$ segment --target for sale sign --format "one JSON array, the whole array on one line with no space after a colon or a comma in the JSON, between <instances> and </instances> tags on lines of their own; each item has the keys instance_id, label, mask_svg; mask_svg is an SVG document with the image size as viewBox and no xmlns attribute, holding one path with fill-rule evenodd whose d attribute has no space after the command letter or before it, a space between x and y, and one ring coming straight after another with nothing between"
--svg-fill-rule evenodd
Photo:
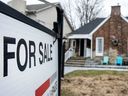
<instances>
[{"instance_id":1,"label":"for sale sign","mask_svg":"<svg viewBox=\"0 0 128 96\"><path fill-rule=\"evenodd\" d=\"M58 44L57 40L53 45L53 43L55 40L55 36L49 32L53 32L44 27L33 27L39 24L31 20L26 17L21 15L21 19L27 18L26 19L26 21L22 22L21 20L17 20L19 19L12 16L14 15L10 16L6 13L2 12L0 14L0 96L58 96ZM15 14L19 14L19 13L16 12ZM33 24L29 24L29 23L33 23Z\"/></svg>"}]
</instances>

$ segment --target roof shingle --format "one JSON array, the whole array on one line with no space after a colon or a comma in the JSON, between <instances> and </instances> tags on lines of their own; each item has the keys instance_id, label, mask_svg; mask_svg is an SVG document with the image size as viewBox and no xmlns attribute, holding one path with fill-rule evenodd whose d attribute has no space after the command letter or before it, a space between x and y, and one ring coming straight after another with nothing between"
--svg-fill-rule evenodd
<instances>
[{"instance_id":1,"label":"roof shingle","mask_svg":"<svg viewBox=\"0 0 128 96\"><path fill-rule=\"evenodd\" d=\"M105 20L105 18L96 18L95 20L91 21L83 26L84 27L81 27L78 29L72 32L71 34L88 34L92 32L101 22Z\"/></svg>"}]
</instances>

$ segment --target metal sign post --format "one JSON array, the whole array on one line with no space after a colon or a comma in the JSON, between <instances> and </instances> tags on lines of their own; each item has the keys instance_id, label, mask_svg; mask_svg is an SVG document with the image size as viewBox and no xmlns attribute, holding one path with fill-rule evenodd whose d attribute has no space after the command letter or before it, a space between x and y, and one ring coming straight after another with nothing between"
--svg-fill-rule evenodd
<instances>
[{"instance_id":1,"label":"metal sign post","mask_svg":"<svg viewBox=\"0 0 128 96\"><path fill-rule=\"evenodd\" d=\"M63 10L57 7L56 6L57 10L57 16L58 28L58 32L60 36L60 38L58 38L58 54L59 52L58 56L59 56L58 60L59 64L58 67L59 75L58 73L59 77L59 85L58 83L59 93L58 91L59 96L61 96L61 80L62 72L61 68L62 70L63 56L63 52L62 48L63 50L62 44L63 40L62 42L63 38L62 40L63 36Z\"/></svg>"},{"instance_id":2,"label":"metal sign post","mask_svg":"<svg viewBox=\"0 0 128 96\"><path fill-rule=\"evenodd\" d=\"M63 10L61 8L57 7L56 6L57 14L57 22L54 22L54 29L53 29L58 35L57 39L58 37L58 72L59 70L58 77L59 75L58 80L58 88L59 92L58 90L58 96L61 96L61 79L63 72L62 70L64 70L64 67L62 66L64 63L64 57L63 53L64 55L63 50L63 42L62 44L63 40Z\"/></svg>"}]
</instances>

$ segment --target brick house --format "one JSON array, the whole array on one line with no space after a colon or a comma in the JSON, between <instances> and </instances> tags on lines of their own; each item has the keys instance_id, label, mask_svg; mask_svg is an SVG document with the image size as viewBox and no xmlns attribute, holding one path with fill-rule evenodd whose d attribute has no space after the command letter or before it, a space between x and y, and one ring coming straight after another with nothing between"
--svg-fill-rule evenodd
<instances>
[{"instance_id":1,"label":"brick house","mask_svg":"<svg viewBox=\"0 0 128 96\"><path fill-rule=\"evenodd\" d=\"M124 56L126 56L128 51L128 18L122 16L121 14L121 10L119 5L117 6L112 6L111 9L111 13L109 17L105 18L97 18L94 20L90 22L84 26L76 30L70 34L68 38L71 40L71 47L73 47L77 56L81 56L94 58L95 57L101 57L105 55L107 55L109 56L111 60L109 61L112 63L114 63L114 60L118 54L120 54Z\"/></svg>"}]
</instances>

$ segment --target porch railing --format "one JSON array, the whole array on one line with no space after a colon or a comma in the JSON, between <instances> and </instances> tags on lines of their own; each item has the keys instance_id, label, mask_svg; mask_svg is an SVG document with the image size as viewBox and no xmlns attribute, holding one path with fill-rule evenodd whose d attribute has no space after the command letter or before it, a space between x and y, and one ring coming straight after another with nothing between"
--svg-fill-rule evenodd
<instances>
[{"instance_id":1,"label":"porch railing","mask_svg":"<svg viewBox=\"0 0 128 96\"><path fill-rule=\"evenodd\" d=\"M74 49L72 48L70 48L66 51L65 56L65 63L69 58L73 57L74 53Z\"/></svg>"}]
</instances>

